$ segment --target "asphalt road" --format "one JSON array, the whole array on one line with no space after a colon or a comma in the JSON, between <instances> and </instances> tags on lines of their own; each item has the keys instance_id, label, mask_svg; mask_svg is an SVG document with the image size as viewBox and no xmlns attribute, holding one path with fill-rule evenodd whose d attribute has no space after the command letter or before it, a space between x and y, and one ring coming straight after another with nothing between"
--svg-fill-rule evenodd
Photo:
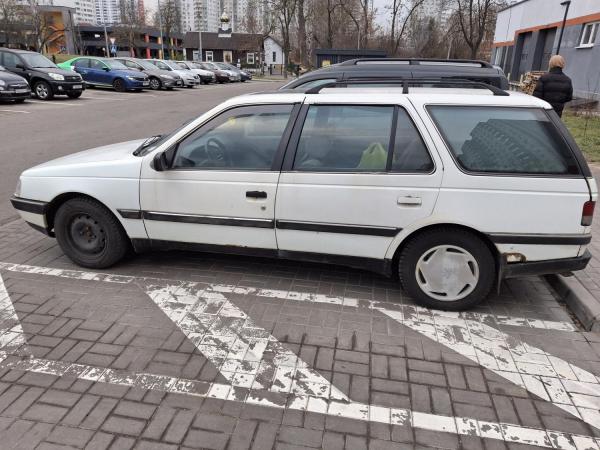
<instances>
[{"instance_id":1,"label":"asphalt road","mask_svg":"<svg viewBox=\"0 0 600 450\"><path fill-rule=\"evenodd\" d=\"M117 93L111 90L99 89L88 89L81 98L76 100L61 97L49 102L32 100L20 105L0 103L0 225L10 222L18 217L10 204L9 199L13 192L19 175L22 171L37 164L62 156L90 148L167 132L210 109L230 97L250 92L277 89L280 83L254 81L245 83L203 86L195 89L181 89L173 91L150 91L139 93Z\"/></svg>"}]
</instances>

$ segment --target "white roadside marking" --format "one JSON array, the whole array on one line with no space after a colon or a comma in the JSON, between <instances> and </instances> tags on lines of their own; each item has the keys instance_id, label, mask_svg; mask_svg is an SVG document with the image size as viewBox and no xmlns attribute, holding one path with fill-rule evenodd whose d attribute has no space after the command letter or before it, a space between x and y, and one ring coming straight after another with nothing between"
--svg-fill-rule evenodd
<instances>
[{"instance_id":1,"label":"white roadside marking","mask_svg":"<svg viewBox=\"0 0 600 450\"><path fill-rule=\"evenodd\" d=\"M496 426L497 439L561 448L574 448L571 435L506 424L490 424L472 419L426 414L353 402L311 387L303 390L292 388L298 375L287 367L298 367L299 358L281 345L277 363L269 366L270 380L277 380L277 370L285 371L278 383L250 383L248 377L260 373L252 365L242 368L245 364L262 357L266 344L251 348L250 342L273 338L263 330L255 326L247 316L224 297L223 293L250 294L271 297L284 292L288 299L299 301L315 301L315 296L303 297L293 292L264 290L200 283L178 282L166 287L149 286L146 290L153 300L184 332L223 371L233 373L224 375L235 386L217 385L213 391L224 397L233 388L269 389L269 395L256 397L250 394L247 401L271 406L290 407L368 420L374 415L385 417L388 410L393 424L394 411L400 411L414 427L462 434L478 429L475 435L486 437ZM599 397L598 380L594 375L536 348L521 342L512 342L513 338L487 325L452 314L390 304L385 305L398 310L383 308L382 302L365 302L374 309L475 361L500 375L592 425L597 423L597 411L590 402ZM119 283L170 281L5 263L0 263L0 269L17 272L54 276L73 279ZM365 306L362 301L320 296L318 302L339 303L349 306ZM534 326L547 324L512 318L510 324ZM531 364L556 369L551 373L530 368ZM500 367L492 367L491 360L507 365ZM285 396L291 396L294 400L286 405ZM588 437L578 437L582 443ZM551 323L554 329L558 323Z\"/></svg>"},{"instance_id":2,"label":"white roadside marking","mask_svg":"<svg viewBox=\"0 0 600 450\"><path fill-rule=\"evenodd\" d=\"M26 114L30 114L32 112L27 111L15 110L4 109L0 109L0 112L18 113Z\"/></svg>"},{"instance_id":3,"label":"white roadside marking","mask_svg":"<svg viewBox=\"0 0 600 450\"><path fill-rule=\"evenodd\" d=\"M188 338L211 362L233 386L256 389L267 389L271 391L329 398L348 401L347 396L340 391L262 328L257 326L245 313L229 301L223 294L202 288L197 283L180 283L175 285L159 286L150 286L144 289L148 295L154 302L183 332ZM269 357L267 361L264 357L267 353Z\"/></svg>"},{"instance_id":4,"label":"white roadside marking","mask_svg":"<svg viewBox=\"0 0 600 450\"><path fill-rule=\"evenodd\" d=\"M119 98L114 97L106 96L104 98L101 96L91 96L85 95L80 98L84 100L90 99L92 100L111 101L130 101L129 99Z\"/></svg>"},{"instance_id":5,"label":"white roadside marking","mask_svg":"<svg viewBox=\"0 0 600 450\"><path fill-rule=\"evenodd\" d=\"M44 101L29 99L31 100L27 100L28 103L39 104L47 106L83 106L82 104L70 103L63 101L58 100L56 101Z\"/></svg>"}]
</instances>

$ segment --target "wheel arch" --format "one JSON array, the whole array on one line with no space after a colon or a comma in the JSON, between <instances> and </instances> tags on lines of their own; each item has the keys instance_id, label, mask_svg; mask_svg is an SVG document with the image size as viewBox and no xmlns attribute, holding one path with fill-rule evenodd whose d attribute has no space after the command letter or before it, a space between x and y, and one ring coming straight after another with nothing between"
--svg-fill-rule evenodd
<instances>
[{"instance_id":1,"label":"wheel arch","mask_svg":"<svg viewBox=\"0 0 600 450\"><path fill-rule=\"evenodd\" d=\"M113 214L124 229L121 219L113 210L100 200L90 195L79 192L67 192L60 194L51 200L48 205L46 211L46 219L49 231L54 228L54 221L56 213L61 206L68 201L75 198L86 198L97 202Z\"/></svg>"},{"instance_id":2,"label":"wheel arch","mask_svg":"<svg viewBox=\"0 0 600 450\"><path fill-rule=\"evenodd\" d=\"M491 252L496 262L496 272L498 271L500 262L500 254L496 246L486 234L471 227L465 225L453 223L435 223L416 229L409 234L402 240L394 251L392 259L392 273L397 276L400 255L408 243L420 235L431 230L440 229L452 229L464 231L471 233L479 237L486 245Z\"/></svg>"}]
</instances>

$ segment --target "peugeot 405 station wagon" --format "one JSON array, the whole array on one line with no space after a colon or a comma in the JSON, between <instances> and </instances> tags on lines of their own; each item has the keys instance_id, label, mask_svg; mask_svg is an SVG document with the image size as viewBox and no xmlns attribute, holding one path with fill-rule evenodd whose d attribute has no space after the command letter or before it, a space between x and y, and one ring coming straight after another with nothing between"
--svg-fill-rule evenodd
<instances>
[{"instance_id":1,"label":"peugeot 405 station wagon","mask_svg":"<svg viewBox=\"0 0 600 450\"><path fill-rule=\"evenodd\" d=\"M12 204L32 227L56 238L64 253L80 266L97 269L107 268L124 258L129 249L181 249L269 256L348 265L397 276L405 291L421 304L439 309L462 310L482 301L504 277L567 272L584 268L590 259L591 224L598 188L579 149L549 104L533 97L484 85L423 87L339 86L334 83L304 92L284 91L247 95L231 99L171 133L85 151L31 168L22 173Z\"/></svg>"}]
</instances>

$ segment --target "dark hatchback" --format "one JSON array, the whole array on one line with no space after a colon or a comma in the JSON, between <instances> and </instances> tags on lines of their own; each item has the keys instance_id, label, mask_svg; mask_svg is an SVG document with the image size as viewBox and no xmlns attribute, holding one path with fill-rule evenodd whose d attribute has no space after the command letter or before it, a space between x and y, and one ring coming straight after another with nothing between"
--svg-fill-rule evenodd
<instances>
[{"instance_id":1,"label":"dark hatchback","mask_svg":"<svg viewBox=\"0 0 600 450\"><path fill-rule=\"evenodd\" d=\"M313 71L291 81L280 89L292 89L305 90L329 83L345 81L373 80L382 81L386 79L394 80L415 78L422 79L429 79L466 80L486 83L504 90L509 90L508 80L502 70L484 61L472 60L413 59L389 58L379 58L375 59L354 59Z\"/></svg>"},{"instance_id":2,"label":"dark hatchback","mask_svg":"<svg viewBox=\"0 0 600 450\"><path fill-rule=\"evenodd\" d=\"M76 98L80 97L84 89L83 81L80 75L75 73L58 68L53 62L40 53L28 51L4 48L0 48L0 65L4 66L7 70L26 79L31 87L34 94L41 100L50 100L56 95L66 95L71 98Z\"/></svg>"},{"instance_id":3,"label":"dark hatchback","mask_svg":"<svg viewBox=\"0 0 600 450\"><path fill-rule=\"evenodd\" d=\"M31 91L27 81L22 77L9 72L2 66L0 66L0 100L7 100L21 103L31 96Z\"/></svg>"}]
</instances>

